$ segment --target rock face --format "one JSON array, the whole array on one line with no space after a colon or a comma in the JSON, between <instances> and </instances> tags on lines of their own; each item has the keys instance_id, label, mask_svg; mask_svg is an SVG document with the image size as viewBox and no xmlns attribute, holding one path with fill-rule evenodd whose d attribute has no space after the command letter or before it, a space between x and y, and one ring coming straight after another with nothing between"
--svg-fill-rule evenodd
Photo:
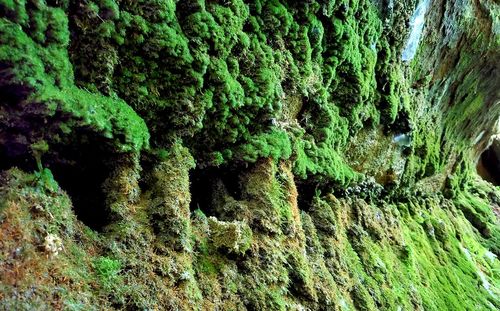
<instances>
[{"instance_id":1,"label":"rock face","mask_svg":"<svg viewBox=\"0 0 500 311\"><path fill-rule=\"evenodd\" d=\"M0 310L56 309L81 310L116 309L217 310L500 310L500 192L491 182L498 185L500 93L500 7L497 1L451 0L332 0L328 1L242 0L221 1L187 0L128 1L120 0L66 1L0 0Z\"/></svg>"}]
</instances>

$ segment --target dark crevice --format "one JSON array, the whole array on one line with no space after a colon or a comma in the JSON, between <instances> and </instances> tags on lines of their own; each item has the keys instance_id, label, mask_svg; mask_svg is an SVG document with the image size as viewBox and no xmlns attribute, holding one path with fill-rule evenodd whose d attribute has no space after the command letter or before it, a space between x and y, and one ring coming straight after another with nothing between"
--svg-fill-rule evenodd
<instances>
[{"instance_id":1,"label":"dark crevice","mask_svg":"<svg viewBox=\"0 0 500 311\"><path fill-rule=\"evenodd\" d=\"M49 151L41 157L41 165L51 170L55 180L71 199L76 217L90 228L99 231L110 222L109 212L106 207L106 197L102 185L110 173L113 155L104 149L105 143L100 141L95 137L83 135L70 144L67 142L50 146ZM37 162L26 144L18 143L13 138L12 143L0 145L0 172L15 167L27 172L38 172Z\"/></svg>"},{"instance_id":2,"label":"dark crevice","mask_svg":"<svg viewBox=\"0 0 500 311\"><path fill-rule=\"evenodd\" d=\"M16 167L27 172L32 172L36 170L36 162L33 156L22 156L28 152L26 146L22 144L17 144L13 143L8 145L10 146L0 144L0 171L7 170L11 168Z\"/></svg>"},{"instance_id":3,"label":"dark crevice","mask_svg":"<svg viewBox=\"0 0 500 311\"><path fill-rule=\"evenodd\" d=\"M500 147L495 143L484 151L481 155L477 165L477 171L480 176L484 179L492 183L498 187L500 184Z\"/></svg>"},{"instance_id":4,"label":"dark crevice","mask_svg":"<svg viewBox=\"0 0 500 311\"><path fill-rule=\"evenodd\" d=\"M102 187L103 183L109 175L110 171L109 166L111 155L107 153L96 143L81 144L78 148L73 148L61 147L61 149L53 148L59 152L57 154L64 155L64 157L52 156L44 161L44 165L52 171L55 179L63 190L68 194L71 199L75 213L78 219L86 225L94 230L101 231L110 221L110 216L106 206L106 197Z\"/></svg>"},{"instance_id":5,"label":"dark crevice","mask_svg":"<svg viewBox=\"0 0 500 311\"><path fill-rule=\"evenodd\" d=\"M221 196L226 194L232 197L236 200L242 200L242 194L239 179L239 170L227 168L210 168L200 169L198 168L190 172L190 183L191 203L190 207L191 211L198 209L202 211L208 216L218 216L216 210L217 206L214 206L221 201Z\"/></svg>"},{"instance_id":6,"label":"dark crevice","mask_svg":"<svg viewBox=\"0 0 500 311\"><path fill-rule=\"evenodd\" d=\"M306 211L309 211L314 197L317 191L318 187L316 184L303 182L304 181L297 181L296 185L298 194L298 205L299 209Z\"/></svg>"}]
</instances>

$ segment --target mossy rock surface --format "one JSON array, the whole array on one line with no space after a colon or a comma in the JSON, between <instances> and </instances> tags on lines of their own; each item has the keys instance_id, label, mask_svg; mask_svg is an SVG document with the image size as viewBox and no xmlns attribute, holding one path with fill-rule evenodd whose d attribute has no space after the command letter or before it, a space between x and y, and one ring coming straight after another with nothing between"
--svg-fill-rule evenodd
<instances>
[{"instance_id":1,"label":"mossy rock surface","mask_svg":"<svg viewBox=\"0 0 500 311\"><path fill-rule=\"evenodd\" d=\"M420 310L500 310L500 191L475 173L480 153L500 134L497 60L500 56L499 6L497 1L417 0L392 1L350 0L293 1L289 0L157 0L153 1L97 0L90 1L0 0L0 310ZM426 5L420 40L411 43L416 8ZM409 44L415 44L415 55L402 57Z\"/></svg>"}]
</instances>

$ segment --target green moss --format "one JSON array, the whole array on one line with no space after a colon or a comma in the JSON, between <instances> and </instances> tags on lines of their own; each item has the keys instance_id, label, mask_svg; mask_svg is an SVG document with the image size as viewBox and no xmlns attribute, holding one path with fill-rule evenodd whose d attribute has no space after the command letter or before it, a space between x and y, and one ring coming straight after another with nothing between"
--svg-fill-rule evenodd
<instances>
[{"instance_id":1,"label":"green moss","mask_svg":"<svg viewBox=\"0 0 500 311\"><path fill-rule=\"evenodd\" d=\"M291 156L292 150L290 139L284 130L276 130L271 132L262 134L255 137L250 138L249 142L236 148L233 152L227 151L224 153L231 154L232 159L242 160L246 162L254 162L261 158L266 158L270 157L274 159L287 159Z\"/></svg>"},{"instance_id":2,"label":"green moss","mask_svg":"<svg viewBox=\"0 0 500 311\"><path fill-rule=\"evenodd\" d=\"M447 42L435 41L437 27L430 27L418 54L424 59L402 66L399 56L414 1L393 1L394 9L369 0L307 1L262 0L208 1L131 1L97 0L71 4L67 1L0 1L0 146L0 156L10 167L33 155L39 167L36 173L24 176L19 170L0 174L0 234L9 238L0 241L0 308L90 309L94 306L125 309L219 309L223 310L352 309L423 309L427 310L498 309L498 261L499 229L491 209L498 201L495 189L476 182L470 146L477 130L496 119L490 73L491 63L481 63L479 74L474 66L480 51L483 59L495 59L497 12L488 1L479 14L446 15ZM72 162L67 158L84 143L96 143L104 153L95 157L114 170L103 185L111 218L120 218L100 233L82 226L47 166ZM362 161L356 151L373 148L369 140L356 140L362 131L379 130L382 143L393 144L382 156L400 155L404 173L399 192L366 191L356 196L338 199L329 192L340 192L365 178L346 162L346 158ZM190 211L190 172L197 164L200 171L217 165L222 173L196 202L207 201L206 214ZM43 247L48 235L60 238L64 249L56 255ZM112 162L118 152L133 154L134 164L125 168ZM400 133L410 137L408 146L397 146L391 139ZM468 27L472 21L491 21L491 27ZM424 183L433 193L412 192ZM303 207L310 189L319 189ZM433 52L440 45L447 48L446 54ZM449 59L434 59L435 55L451 55ZM352 141L364 143L349 149Z\"/></svg>"},{"instance_id":3,"label":"green moss","mask_svg":"<svg viewBox=\"0 0 500 311\"><path fill-rule=\"evenodd\" d=\"M15 101L26 100L32 105L38 106L36 114L41 118L52 119L56 126L51 129L47 128L33 129L38 134L30 134L35 137L39 135L47 136L46 140L50 143L56 143L58 139L68 136L83 129L91 131L110 140L118 152L138 151L148 146L149 133L142 119L123 101L88 92L74 86L72 67L70 63L67 50L69 39L68 19L66 14L61 8L52 8L42 5L37 9L31 12L37 26L26 33L19 24L5 18L1 19L0 41L9 43L9 45L2 44L0 51L0 60L7 65L6 70L12 78L8 80L2 80L2 86ZM54 121L55 116L60 119Z\"/></svg>"},{"instance_id":4,"label":"green moss","mask_svg":"<svg viewBox=\"0 0 500 311\"><path fill-rule=\"evenodd\" d=\"M215 3L193 3L178 6L161 1L148 6L148 14L144 13L145 3L121 5L119 15L115 7L108 5L120 42L109 40L109 31L102 32L83 26L91 23L106 24L109 20L99 21L96 16L77 15L82 26L77 27L78 49L72 49L80 84L103 91L109 89L109 84L142 115L159 143L180 134L202 163L218 165L235 160L253 162L262 157L286 159L292 154L287 131L275 129L273 125L283 123L283 94L288 90L299 90L303 95L313 98L320 94L322 118L306 126L306 132L314 137L312 141L309 137L303 139L313 145L320 145L298 165L300 175L324 175L342 182L354 174L346 168L334 174L341 164L332 150L344 142L348 134L347 127L358 128L369 118L378 123L379 115L373 105L375 84L373 77L376 59L375 53L369 47L380 37L380 23L375 9L369 1L363 1L359 5L364 13L356 18L352 9L344 19L322 20L321 15L332 7L322 9L316 4L301 6L280 1L244 3L238 0L225 7ZM121 63L110 63L112 70L106 71L107 66L92 67L80 51L96 50L104 55L117 52ZM348 109L347 120L341 120L338 109L332 107L332 102L344 109L347 102L358 102ZM324 31L334 28L342 42L323 37ZM96 36L102 39L106 44L91 45L82 43ZM330 85L335 77L357 82ZM144 56L137 40L149 50ZM324 163L332 160L335 164L323 169ZM175 10L185 10L181 17L176 17ZM325 90L336 96L330 100ZM300 19L306 19L306 25L300 26ZM312 134L309 129L313 126L317 128ZM303 153L299 143L297 153ZM180 78L180 71L187 74Z\"/></svg>"},{"instance_id":5,"label":"green moss","mask_svg":"<svg viewBox=\"0 0 500 311\"><path fill-rule=\"evenodd\" d=\"M43 103L49 107L48 115L52 115L56 113L66 114L74 118L61 126L70 129L75 129L89 127L97 133L112 141L119 152L139 151L148 147L149 141L149 132L143 120L124 102L120 100L112 99L76 88L59 90L54 88L48 88L35 98L35 100Z\"/></svg>"},{"instance_id":6,"label":"green moss","mask_svg":"<svg viewBox=\"0 0 500 311\"><path fill-rule=\"evenodd\" d=\"M94 262L94 267L95 271L103 286L107 288L111 287L118 277L121 270L121 265L120 261L106 257L98 257Z\"/></svg>"},{"instance_id":7,"label":"green moss","mask_svg":"<svg viewBox=\"0 0 500 311\"><path fill-rule=\"evenodd\" d=\"M251 247L252 241L252 232L246 223L240 222L227 222L219 221L214 217L209 217L208 222L210 230L210 239L216 248L224 248L231 252L238 254L243 254Z\"/></svg>"}]
</instances>

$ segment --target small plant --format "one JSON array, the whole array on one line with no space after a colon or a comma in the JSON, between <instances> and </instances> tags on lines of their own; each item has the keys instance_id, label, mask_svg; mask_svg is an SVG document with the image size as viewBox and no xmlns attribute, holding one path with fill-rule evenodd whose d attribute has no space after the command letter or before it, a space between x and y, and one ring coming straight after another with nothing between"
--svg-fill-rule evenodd
<instances>
[{"instance_id":1,"label":"small plant","mask_svg":"<svg viewBox=\"0 0 500 311\"><path fill-rule=\"evenodd\" d=\"M51 171L47 168L43 168L39 171L34 173L36 185L41 189L48 190L51 192L57 192L59 188L59 186L55 180L53 175Z\"/></svg>"},{"instance_id":2,"label":"small plant","mask_svg":"<svg viewBox=\"0 0 500 311\"><path fill-rule=\"evenodd\" d=\"M116 281L118 277L121 270L121 261L117 260L106 257L98 257L94 262L94 269L102 284L106 288L110 288Z\"/></svg>"},{"instance_id":3,"label":"small plant","mask_svg":"<svg viewBox=\"0 0 500 311\"><path fill-rule=\"evenodd\" d=\"M45 140L41 140L37 142L32 144L31 145L31 149L32 153L35 158L37 166L40 171L42 171L43 167L42 165L41 158L44 154L48 152L49 148L48 144Z\"/></svg>"}]
</instances>

